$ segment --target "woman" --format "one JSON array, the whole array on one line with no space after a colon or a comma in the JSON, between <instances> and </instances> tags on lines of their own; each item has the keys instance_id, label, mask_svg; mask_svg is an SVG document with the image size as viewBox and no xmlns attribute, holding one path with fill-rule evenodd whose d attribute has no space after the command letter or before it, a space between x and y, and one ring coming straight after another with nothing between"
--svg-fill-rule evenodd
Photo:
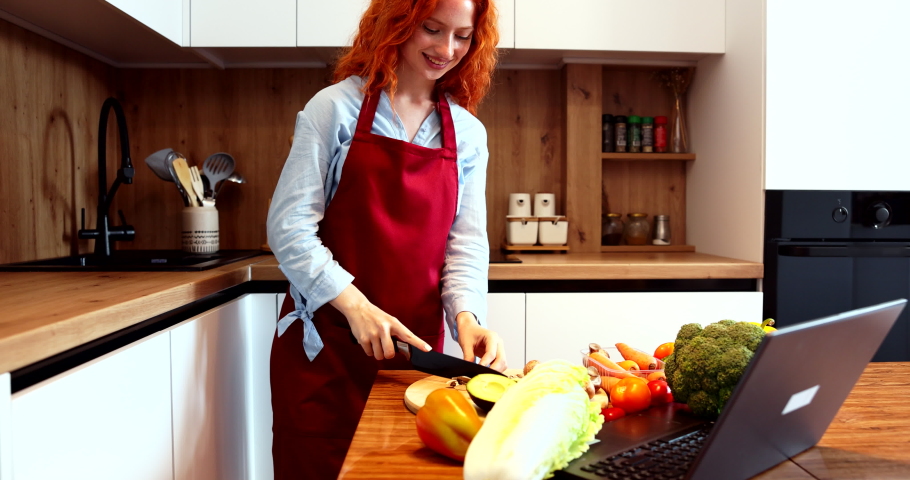
<instances>
[{"instance_id":1,"label":"woman","mask_svg":"<svg viewBox=\"0 0 910 480\"><path fill-rule=\"evenodd\" d=\"M485 180L488 153L485 128L472 114L489 87L498 39L495 10L489 0L373 0L362 18L352 49L341 58L335 70L336 84L317 93L298 116L292 148L273 197L268 220L269 243L291 284L272 347L273 454L276 478L336 478L378 369L409 367L395 352L394 337L424 350L443 348L445 317L466 358L504 371L506 360L500 336L484 327L489 249L486 235Z\"/></svg>"}]
</instances>

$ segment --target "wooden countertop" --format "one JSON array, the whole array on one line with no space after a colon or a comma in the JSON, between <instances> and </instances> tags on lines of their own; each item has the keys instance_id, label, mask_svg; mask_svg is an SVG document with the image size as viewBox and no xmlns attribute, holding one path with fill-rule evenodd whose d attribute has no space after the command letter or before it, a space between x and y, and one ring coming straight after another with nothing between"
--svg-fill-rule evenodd
<instances>
[{"instance_id":1,"label":"wooden countertop","mask_svg":"<svg viewBox=\"0 0 910 480\"><path fill-rule=\"evenodd\" d=\"M694 252L650 253L594 253L512 254L523 263L495 263L490 265L489 280L616 280L639 279L754 279L763 278L763 264ZM252 280L286 280L273 257L252 267Z\"/></svg>"},{"instance_id":2,"label":"wooden countertop","mask_svg":"<svg viewBox=\"0 0 910 480\"><path fill-rule=\"evenodd\" d=\"M862 376L817 446L755 477L762 480L827 478L836 479L872 478L877 479L910 479L910 403L906 399L910 386L910 363L871 363ZM346 480L419 479L441 480L462 478L462 464L435 453L424 446L417 436L414 417L404 405L403 399L406 386L428 375L415 371L381 371L373 387L339 477Z\"/></svg>"},{"instance_id":3,"label":"wooden countertop","mask_svg":"<svg viewBox=\"0 0 910 480\"><path fill-rule=\"evenodd\" d=\"M0 373L11 371L91 341L247 281L286 280L273 256L266 255L199 272L0 272ZM490 280L677 279L732 278L762 278L763 264L696 253L599 253L595 254L519 254L522 264L491 264Z\"/></svg>"}]
</instances>

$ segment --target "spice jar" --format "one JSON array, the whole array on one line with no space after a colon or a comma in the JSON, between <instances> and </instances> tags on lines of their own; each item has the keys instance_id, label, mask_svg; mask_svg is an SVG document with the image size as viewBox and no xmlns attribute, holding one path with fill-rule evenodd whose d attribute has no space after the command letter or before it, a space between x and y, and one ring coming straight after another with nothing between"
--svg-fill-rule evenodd
<instances>
[{"instance_id":1,"label":"spice jar","mask_svg":"<svg viewBox=\"0 0 910 480\"><path fill-rule=\"evenodd\" d=\"M668 120L666 116L657 116L654 120L654 152L665 153L667 150L667 129L666 125Z\"/></svg>"},{"instance_id":2,"label":"spice jar","mask_svg":"<svg viewBox=\"0 0 910 480\"><path fill-rule=\"evenodd\" d=\"M642 117L641 151L644 153L652 153L653 151L654 140L653 129L653 117Z\"/></svg>"},{"instance_id":3,"label":"spice jar","mask_svg":"<svg viewBox=\"0 0 910 480\"><path fill-rule=\"evenodd\" d=\"M628 117L628 138L629 146L628 151L631 153L641 153L641 118L637 116L633 115Z\"/></svg>"},{"instance_id":4,"label":"spice jar","mask_svg":"<svg viewBox=\"0 0 910 480\"><path fill-rule=\"evenodd\" d=\"M631 245L644 245L648 243L650 238L650 225L647 220L648 215L644 213L628 213L629 220L624 228L624 236L626 244Z\"/></svg>"},{"instance_id":5,"label":"spice jar","mask_svg":"<svg viewBox=\"0 0 910 480\"><path fill-rule=\"evenodd\" d=\"M669 219L667 215L656 215L654 218L654 232L653 245L662 245L660 246L670 245L670 232Z\"/></svg>"},{"instance_id":6,"label":"spice jar","mask_svg":"<svg viewBox=\"0 0 910 480\"><path fill-rule=\"evenodd\" d=\"M610 246L614 245L618 245L622 242L624 226L621 219L621 214L617 213L608 213L602 216L602 245Z\"/></svg>"},{"instance_id":7,"label":"spice jar","mask_svg":"<svg viewBox=\"0 0 910 480\"><path fill-rule=\"evenodd\" d=\"M616 153L623 153L627 151L627 117L619 115L614 117L614 132L615 136L614 147Z\"/></svg>"},{"instance_id":8,"label":"spice jar","mask_svg":"<svg viewBox=\"0 0 910 480\"><path fill-rule=\"evenodd\" d=\"M612 114L602 114L602 126L603 130L602 141L602 152L608 153L614 151L614 120Z\"/></svg>"}]
</instances>

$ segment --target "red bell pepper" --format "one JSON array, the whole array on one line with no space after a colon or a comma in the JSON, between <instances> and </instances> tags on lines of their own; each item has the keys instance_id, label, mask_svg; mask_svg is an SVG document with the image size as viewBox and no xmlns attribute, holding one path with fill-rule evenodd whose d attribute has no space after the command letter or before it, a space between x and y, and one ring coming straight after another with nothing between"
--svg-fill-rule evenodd
<instances>
[{"instance_id":1,"label":"red bell pepper","mask_svg":"<svg viewBox=\"0 0 910 480\"><path fill-rule=\"evenodd\" d=\"M482 421L474 408L461 392L451 388L442 388L429 393L424 405L418 412L416 418L417 433L419 437L427 447L443 455L460 461L464 461L465 454L470 443L482 425Z\"/></svg>"}]
</instances>

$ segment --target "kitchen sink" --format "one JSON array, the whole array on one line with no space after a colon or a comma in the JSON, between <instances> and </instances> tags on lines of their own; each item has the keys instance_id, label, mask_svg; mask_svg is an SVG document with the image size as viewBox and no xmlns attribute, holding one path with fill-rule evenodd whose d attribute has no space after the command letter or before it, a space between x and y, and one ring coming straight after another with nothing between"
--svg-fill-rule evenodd
<instances>
[{"instance_id":1,"label":"kitchen sink","mask_svg":"<svg viewBox=\"0 0 910 480\"><path fill-rule=\"evenodd\" d=\"M89 254L0 265L0 271L201 271L206 270L263 254L262 250L223 250L210 254L192 254L177 250L123 250L112 252L110 257L93 254Z\"/></svg>"}]
</instances>

